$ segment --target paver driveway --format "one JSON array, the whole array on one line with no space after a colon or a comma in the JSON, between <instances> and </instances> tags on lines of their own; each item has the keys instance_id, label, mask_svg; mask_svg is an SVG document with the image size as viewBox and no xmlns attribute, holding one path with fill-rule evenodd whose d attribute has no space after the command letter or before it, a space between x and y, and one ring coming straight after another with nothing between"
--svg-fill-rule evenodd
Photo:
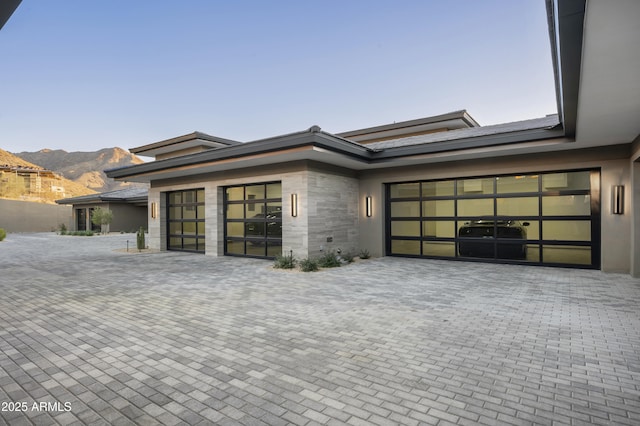
<instances>
[{"instance_id":1,"label":"paver driveway","mask_svg":"<svg viewBox=\"0 0 640 426\"><path fill-rule=\"evenodd\" d=\"M308 274L271 270L269 261L237 258L217 258L182 253L128 254L116 251L136 236L64 237L51 234L10 235L0 246L0 397L2 422L13 425L26 424L355 424L640 424L640 282L628 276L591 271L390 258L375 259L341 268Z\"/></svg>"}]
</instances>

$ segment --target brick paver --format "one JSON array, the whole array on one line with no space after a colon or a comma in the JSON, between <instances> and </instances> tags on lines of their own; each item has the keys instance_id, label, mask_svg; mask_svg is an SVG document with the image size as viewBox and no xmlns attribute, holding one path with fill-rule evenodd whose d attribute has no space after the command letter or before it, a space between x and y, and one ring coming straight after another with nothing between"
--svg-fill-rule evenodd
<instances>
[{"instance_id":1,"label":"brick paver","mask_svg":"<svg viewBox=\"0 0 640 426\"><path fill-rule=\"evenodd\" d=\"M115 250L135 243L135 235L65 237L52 234L10 234L0 248L0 423L13 425L132 424L358 425L477 424L640 424L640 281L624 275L596 271L393 258L374 259L331 270L308 274L273 270L269 261L238 258L218 258L177 252L129 254Z\"/></svg>"}]
</instances>

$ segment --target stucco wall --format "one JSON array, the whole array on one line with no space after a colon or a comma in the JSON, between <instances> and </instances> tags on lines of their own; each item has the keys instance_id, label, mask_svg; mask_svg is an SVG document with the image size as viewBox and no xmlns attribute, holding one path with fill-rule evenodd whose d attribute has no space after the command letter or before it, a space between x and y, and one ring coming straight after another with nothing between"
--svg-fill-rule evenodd
<instances>
[{"instance_id":1,"label":"stucco wall","mask_svg":"<svg viewBox=\"0 0 640 426\"><path fill-rule=\"evenodd\" d=\"M111 232L136 232L141 226L147 230L147 208L129 204L115 203L109 203L108 207L113 213L113 219L109 228Z\"/></svg>"},{"instance_id":2,"label":"stucco wall","mask_svg":"<svg viewBox=\"0 0 640 426\"><path fill-rule=\"evenodd\" d=\"M638 136L632 145L630 164L631 174L630 180L631 184L628 192L631 198L625 202L626 206L625 209L629 211L631 226L631 230L630 234L631 242L630 252L631 274L635 277L640 278L640 136Z\"/></svg>"},{"instance_id":3,"label":"stucco wall","mask_svg":"<svg viewBox=\"0 0 640 426\"><path fill-rule=\"evenodd\" d=\"M146 207L142 207L129 204L111 202L113 203L101 203L77 205L73 206L72 214L73 218L70 230L77 230L77 209L84 209L86 212L86 229L91 229L92 225L90 221L89 213L90 209L102 208L111 211L113 215L111 224L106 228L106 232L135 232L141 226L147 229L147 211Z\"/></svg>"},{"instance_id":4,"label":"stucco wall","mask_svg":"<svg viewBox=\"0 0 640 426\"><path fill-rule=\"evenodd\" d=\"M13 200L0 199L0 228L4 228L8 232L46 232L58 229L60 224L65 224L68 229L72 229L72 210L71 206L61 205L45 204Z\"/></svg>"}]
</instances>

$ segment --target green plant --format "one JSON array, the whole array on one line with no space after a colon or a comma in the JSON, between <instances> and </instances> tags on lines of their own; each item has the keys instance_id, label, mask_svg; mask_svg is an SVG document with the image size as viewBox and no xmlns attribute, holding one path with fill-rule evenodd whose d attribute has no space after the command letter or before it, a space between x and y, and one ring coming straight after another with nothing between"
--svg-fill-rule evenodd
<instances>
[{"instance_id":1,"label":"green plant","mask_svg":"<svg viewBox=\"0 0 640 426\"><path fill-rule=\"evenodd\" d=\"M61 236L62 235L66 235L68 231L67 228L67 226L63 223L62 223L58 226L58 230Z\"/></svg>"},{"instance_id":2,"label":"green plant","mask_svg":"<svg viewBox=\"0 0 640 426\"><path fill-rule=\"evenodd\" d=\"M343 258L341 259L348 263L352 263L354 261L354 257L355 257L352 253L348 252L341 254L341 256L339 257Z\"/></svg>"},{"instance_id":3,"label":"green plant","mask_svg":"<svg viewBox=\"0 0 640 426\"><path fill-rule=\"evenodd\" d=\"M368 259L371 257L369 251L365 249L362 249L359 254L360 259Z\"/></svg>"},{"instance_id":4,"label":"green plant","mask_svg":"<svg viewBox=\"0 0 640 426\"><path fill-rule=\"evenodd\" d=\"M112 211L98 207L98 208L94 209L91 215L91 222L95 225L101 226L101 230L104 234L109 224L113 221L113 215Z\"/></svg>"},{"instance_id":5,"label":"green plant","mask_svg":"<svg viewBox=\"0 0 640 426\"><path fill-rule=\"evenodd\" d=\"M318 263L315 259L306 258L300 261L300 267L301 271L305 272L309 272L318 271Z\"/></svg>"},{"instance_id":6,"label":"green plant","mask_svg":"<svg viewBox=\"0 0 640 426\"><path fill-rule=\"evenodd\" d=\"M331 251L327 251L326 253L321 256L318 260L318 266L325 268L337 267L341 266L340 259L339 261L338 257L335 252Z\"/></svg>"},{"instance_id":7,"label":"green plant","mask_svg":"<svg viewBox=\"0 0 640 426\"><path fill-rule=\"evenodd\" d=\"M145 232L143 227L140 227L137 233L136 239L137 243L137 248L139 251L145 248Z\"/></svg>"},{"instance_id":8,"label":"green plant","mask_svg":"<svg viewBox=\"0 0 640 426\"><path fill-rule=\"evenodd\" d=\"M274 268L281 269L291 269L295 268L296 262L295 257L294 259L293 255L291 250L289 255L282 255L276 256L274 264Z\"/></svg>"},{"instance_id":9,"label":"green plant","mask_svg":"<svg viewBox=\"0 0 640 426\"><path fill-rule=\"evenodd\" d=\"M2 228L0 228L0 241L3 241L6 237L6 231Z\"/></svg>"}]
</instances>

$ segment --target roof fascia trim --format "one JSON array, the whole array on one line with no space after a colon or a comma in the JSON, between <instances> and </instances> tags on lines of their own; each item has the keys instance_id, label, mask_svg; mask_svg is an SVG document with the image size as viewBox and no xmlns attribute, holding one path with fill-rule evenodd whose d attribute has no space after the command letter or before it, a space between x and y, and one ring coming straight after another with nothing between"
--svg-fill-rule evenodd
<instances>
[{"instance_id":1,"label":"roof fascia trim","mask_svg":"<svg viewBox=\"0 0 640 426\"><path fill-rule=\"evenodd\" d=\"M268 139L231 146L214 150L208 151L131 166L105 170L108 177L115 178L123 178L143 173L155 172L173 168L241 157L251 155L263 154L310 145L323 148L355 158L366 161L374 150L353 142L332 135L326 132L311 130Z\"/></svg>"},{"instance_id":2,"label":"roof fascia trim","mask_svg":"<svg viewBox=\"0 0 640 426\"><path fill-rule=\"evenodd\" d=\"M182 166L194 165L258 154L263 154L311 145L345 155L368 164L373 164L395 158L447 152L544 140L565 137L564 129L557 127L549 128L542 128L499 134L494 134L481 137L472 137L456 140L452 140L392 148L384 150L374 150L324 132L290 134L283 138L281 137L259 141L261 149L256 150L252 143L206 152L115 169L105 170L106 175L113 178L124 178L149 173L159 172Z\"/></svg>"},{"instance_id":3,"label":"roof fascia trim","mask_svg":"<svg viewBox=\"0 0 640 426\"><path fill-rule=\"evenodd\" d=\"M552 52L552 58L556 83L556 98L560 120L568 137L574 137L576 132L577 113L581 71L586 0L546 0L547 12Z\"/></svg>"},{"instance_id":4,"label":"roof fascia trim","mask_svg":"<svg viewBox=\"0 0 640 426\"><path fill-rule=\"evenodd\" d=\"M231 146L241 144L241 142L226 139L196 131L188 134L145 145L128 149L130 152L136 154L140 154L148 151L166 147L190 141L199 139L210 142Z\"/></svg>"},{"instance_id":5,"label":"roof fascia trim","mask_svg":"<svg viewBox=\"0 0 640 426\"><path fill-rule=\"evenodd\" d=\"M359 129L337 133L335 135L344 138L345 138L373 133L376 133L409 127L425 124L430 124L453 120L461 120L471 127L479 127L479 124L468 114L466 110L460 110L452 112L430 117L411 120L394 123Z\"/></svg>"},{"instance_id":6,"label":"roof fascia trim","mask_svg":"<svg viewBox=\"0 0 640 426\"><path fill-rule=\"evenodd\" d=\"M565 137L564 129L555 127L550 129L546 128L532 129L522 131L500 134L496 134L480 137L472 137L455 140L451 140L406 146L391 148L376 153L373 160L378 161L386 160L394 158L446 152L513 144L551 139Z\"/></svg>"}]
</instances>

